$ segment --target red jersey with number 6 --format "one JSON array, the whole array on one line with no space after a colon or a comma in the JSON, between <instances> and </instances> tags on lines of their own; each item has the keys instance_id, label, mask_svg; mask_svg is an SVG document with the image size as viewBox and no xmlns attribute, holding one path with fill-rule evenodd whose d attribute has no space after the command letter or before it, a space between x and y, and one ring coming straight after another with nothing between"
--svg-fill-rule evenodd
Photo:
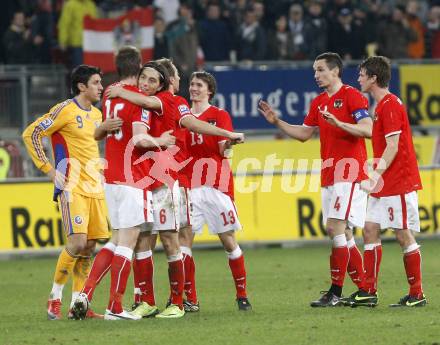
<instances>
[{"instance_id":1,"label":"red jersey with number 6","mask_svg":"<svg viewBox=\"0 0 440 345\"><path fill-rule=\"evenodd\" d=\"M228 195L234 200L234 192L232 172L228 160L224 157L220 151L220 143L227 140L227 138L218 136L204 135L188 131L188 139L189 154L194 159L187 165L188 172L191 177L191 188L203 186L207 186L215 188ZM204 121L223 129L233 131L232 122L229 113L224 110L211 105L207 110L200 114L194 114L199 120Z\"/></svg>"},{"instance_id":2,"label":"red jersey with number 6","mask_svg":"<svg viewBox=\"0 0 440 345\"><path fill-rule=\"evenodd\" d=\"M140 180L147 176L150 163L148 159L140 160L145 151L135 147L132 140L133 134L132 123L139 123L149 129L150 125L151 117L149 112L134 104L124 99L120 98L108 99L103 97L103 122L108 118L119 118L123 121L122 126L119 130L107 135L105 146L105 158L107 162L107 166L104 172L106 183L113 184L122 184L133 185ZM130 91L141 93L141 91L135 86L124 85L124 88ZM146 189L142 186L138 185L137 188Z\"/></svg>"},{"instance_id":3,"label":"red jersey with number 6","mask_svg":"<svg viewBox=\"0 0 440 345\"><path fill-rule=\"evenodd\" d=\"M384 184L382 189L377 193L371 193L375 197L379 197L406 194L423 188L422 186L415 152L407 113L401 100L395 95L390 93L381 100L376 107L373 128L372 142L374 158L380 158L382 155L387 145L386 140L387 137L399 134L398 150L396 155L390 166L386 169L382 176Z\"/></svg>"},{"instance_id":4,"label":"red jersey with number 6","mask_svg":"<svg viewBox=\"0 0 440 345\"><path fill-rule=\"evenodd\" d=\"M368 110L368 100L356 89L347 85L343 85L335 94L330 97L327 92L323 92L312 101L309 111L304 121L304 126L315 127L319 127L320 132L321 158L323 162L321 173L321 187L330 186L338 182L358 182L368 178L364 169L367 156L364 138L355 136L331 124L321 115L320 111L325 109L336 117L340 121L352 124L356 124L358 115Z\"/></svg>"}]
</instances>

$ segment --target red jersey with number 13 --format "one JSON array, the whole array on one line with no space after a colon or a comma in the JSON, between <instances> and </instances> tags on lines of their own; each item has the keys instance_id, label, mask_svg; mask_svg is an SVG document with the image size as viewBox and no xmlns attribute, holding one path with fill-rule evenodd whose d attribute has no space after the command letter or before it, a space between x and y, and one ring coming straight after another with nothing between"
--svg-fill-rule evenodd
<instances>
[{"instance_id":1,"label":"red jersey with number 13","mask_svg":"<svg viewBox=\"0 0 440 345\"><path fill-rule=\"evenodd\" d=\"M228 195L234 200L234 192L232 172L228 160L221 154L219 144L221 142L227 140L227 138L218 136L204 135L188 131L188 139L189 155L193 157L192 161L188 164L187 168L191 177L191 188L206 186L215 188ZM199 115L194 114L199 120L204 121L223 129L233 131L232 123L230 115L224 110L211 105L209 108Z\"/></svg>"}]
</instances>

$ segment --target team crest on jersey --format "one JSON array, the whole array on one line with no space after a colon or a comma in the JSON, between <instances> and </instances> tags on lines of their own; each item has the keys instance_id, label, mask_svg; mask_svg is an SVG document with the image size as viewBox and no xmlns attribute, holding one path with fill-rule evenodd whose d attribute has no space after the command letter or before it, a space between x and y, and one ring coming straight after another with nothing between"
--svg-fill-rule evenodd
<instances>
[{"instance_id":1,"label":"team crest on jersey","mask_svg":"<svg viewBox=\"0 0 440 345\"><path fill-rule=\"evenodd\" d=\"M142 112L141 119L143 122L147 122L148 124L150 116L150 111L145 109L143 109Z\"/></svg>"},{"instance_id":2,"label":"team crest on jersey","mask_svg":"<svg viewBox=\"0 0 440 345\"><path fill-rule=\"evenodd\" d=\"M187 105L183 104L181 105L179 105L178 108L181 116L190 115L190 110Z\"/></svg>"},{"instance_id":3,"label":"team crest on jersey","mask_svg":"<svg viewBox=\"0 0 440 345\"><path fill-rule=\"evenodd\" d=\"M207 122L212 125L216 126L216 120L214 119L208 119Z\"/></svg>"},{"instance_id":4,"label":"team crest on jersey","mask_svg":"<svg viewBox=\"0 0 440 345\"><path fill-rule=\"evenodd\" d=\"M53 120L51 119L46 119L41 122L40 122L39 126L44 130L45 130L52 126L53 122Z\"/></svg>"},{"instance_id":5,"label":"team crest on jersey","mask_svg":"<svg viewBox=\"0 0 440 345\"><path fill-rule=\"evenodd\" d=\"M79 215L78 215L74 217L74 220L75 224L80 225L83 223L83 220L81 216Z\"/></svg>"},{"instance_id":6,"label":"team crest on jersey","mask_svg":"<svg viewBox=\"0 0 440 345\"><path fill-rule=\"evenodd\" d=\"M333 105L335 109L338 109L342 107L343 103L342 99L337 99L334 101L334 105Z\"/></svg>"}]
</instances>

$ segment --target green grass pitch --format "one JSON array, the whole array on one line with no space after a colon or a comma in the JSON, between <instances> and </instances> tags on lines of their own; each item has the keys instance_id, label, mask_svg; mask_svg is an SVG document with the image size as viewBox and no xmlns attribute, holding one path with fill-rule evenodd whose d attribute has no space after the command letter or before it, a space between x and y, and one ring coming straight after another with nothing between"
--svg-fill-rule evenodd
<instances>
[{"instance_id":1,"label":"green grass pitch","mask_svg":"<svg viewBox=\"0 0 440 345\"><path fill-rule=\"evenodd\" d=\"M56 258L26 260L0 261L0 344L34 345L39 344L192 344L305 344L322 345L386 344L429 345L440 344L440 279L438 250L440 241L422 241L424 289L429 301L427 307L414 309L391 309L386 306L396 301L408 291L400 251L396 243L385 243L379 290L380 304L375 309L356 308L311 309L308 303L319 296L319 291L329 287L328 266L329 248L325 246L283 249L277 248L246 250L245 256L247 264L249 296L255 310L249 313L238 312L234 299L234 289L225 254L220 250L195 250L198 289L201 306L200 313L186 315L183 319L173 320L144 319L138 322L111 322L99 320L72 321L66 320L50 322L46 320L45 307ZM155 255L156 271L156 295L159 306L163 307L167 297L166 261L163 252ZM109 288L108 276L96 292L93 307L98 312L104 312ZM65 287L63 311L65 316L70 299L70 285ZM132 288L131 277L125 300L127 307L131 304ZM348 277L344 293L348 294L354 291L354 287Z\"/></svg>"}]
</instances>

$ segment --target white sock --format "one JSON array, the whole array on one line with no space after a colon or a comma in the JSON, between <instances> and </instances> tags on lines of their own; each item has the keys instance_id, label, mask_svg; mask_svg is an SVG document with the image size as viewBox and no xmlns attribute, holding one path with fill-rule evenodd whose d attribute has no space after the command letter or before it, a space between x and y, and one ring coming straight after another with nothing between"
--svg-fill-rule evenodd
<instances>
[{"instance_id":1,"label":"white sock","mask_svg":"<svg viewBox=\"0 0 440 345\"><path fill-rule=\"evenodd\" d=\"M72 293L72 297L71 301L70 308L73 308L74 303L77 297L79 296L80 292L78 291L73 291Z\"/></svg>"},{"instance_id":2,"label":"white sock","mask_svg":"<svg viewBox=\"0 0 440 345\"><path fill-rule=\"evenodd\" d=\"M347 241L345 235L346 234L342 234L334 236L333 241L333 247L337 248L339 247L343 247L347 246Z\"/></svg>"},{"instance_id":3,"label":"white sock","mask_svg":"<svg viewBox=\"0 0 440 345\"><path fill-rule=\"evenodd\" d=\"M62 294L64 286L65 285L58 284L54 282L52 288L50 296L50 299L62 299Z\"/></svg>"},{"instance_id":4,"label":"white sock","mask_svg":"<svg viewBox=\"0 0 440 345\"><path fill-rule=\"evenodd\" d=\"M352 248L352 247L356 246L356 244L353 236L351 239L347 241L347 246L348 248Z\"/></svg>"},{"instance_id":5,"label":"white sock","mask_svg":"<svg viewBox=\"0 0 440 345\"><path fill-rule=\"evenodd\" d=\"M127 260L132 261L133 251L131 248L123 246L117 246L115 251L115 255L121 256L126 258Z\"/></svg>"},{"instance_id":6,"label":"white sock","mask_svg":"<svg viewBox=\"0 0 440 345\"><path fill-rule=\"evenodd\" d=\"M192 252L191 248L185 246L181 246L180 249L182 253L188 256L192 256Z\"/></svg>"},{"instance_id":7,"label":"white sock","mask_svg":"<svg viewBox=\"0 0 440 345\"><path fill-rule=\"evenodd\" d=\"M151 250L147 250L149 251L137 252L136 251L135 256L137 260L141 260L146 259L152 256L153 254Z\"/></svg>"},{"instance_id":8,"label":"white sock","mask_svg":"<svg viewBox=\"0 0 440 345\"><path fill-rule=\"evenodd\" d=\"M172 262L178 261L183 259L182 252L179 251L178 254L169 256L167 256L167 260L169 263Z\"/></svg>"},{"instance_id":9,"label":"white sock","mask_svg":"<svg viewBox=\"0 0 440 345\"><path fill-rule=\"evenodd\" d=\"M237 259L241 256L242 256L242 251L238 244L237 247L231 252L226 252L227 255L230 260L234 260Z\"/></svg>"},{"instance_id":10,"label":"white sock","mask_svg":"<svg viewBox=\"0 0 440 345\"><path fill-rule=\"evenodd\" d=\"M420 246L416 243L414 243L412 244L407 247L403 249L404 254L406 254L413 251L417 250Z\"/></svg>"}]
</instances>

